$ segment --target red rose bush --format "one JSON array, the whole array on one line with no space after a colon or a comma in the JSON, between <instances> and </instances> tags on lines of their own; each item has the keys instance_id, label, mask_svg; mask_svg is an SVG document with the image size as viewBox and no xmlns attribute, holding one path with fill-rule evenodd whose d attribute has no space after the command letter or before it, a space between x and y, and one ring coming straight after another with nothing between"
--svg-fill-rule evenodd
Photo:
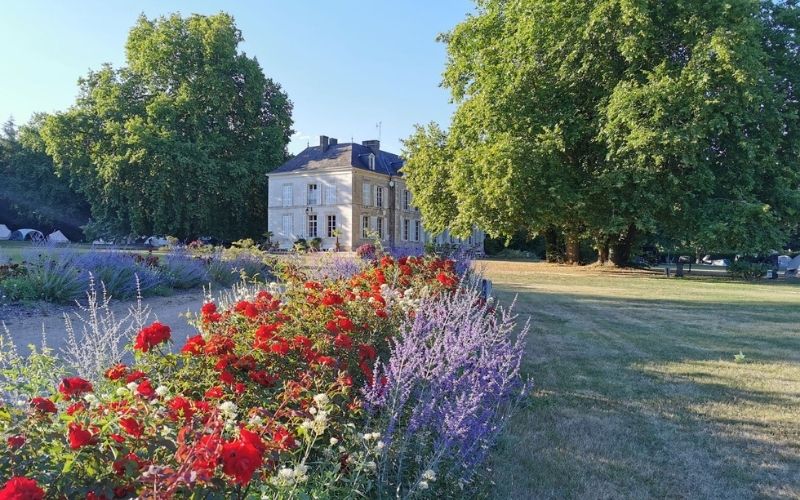
<instances>
[{"instance_id":1,"label":"red rose bush","mask_svg":"<svg viewBox=\"0 0 800 500\"><path fill-rule=\"evenodd\" d=\"M249 288L230 304L206 302L193 323L198 332L184 341L173 338L169 326L157 322L141 327L130 346L134 362L109 365L97 381L66 375L49 389L0 405L0 434L5 447L0 465L0 499L11 498L224 498L371 497L388 495L385 469L398 445L400 423L420 416L392 414L385 400L400 388L393 386L403 375L392 357L418 313L420 307L459 294L464 282L451 261L433 257L406 257L395 259L384 254L349 277L311 279L301 268L287 264L281 273L281 284L258 290ZM427 461L423 471L409 466L405 486L391 483L403 496L448 485L443 479L449 470L447 453L439 453L435 462ZM481 316L494 314L482 303ZM414 391L425 392L417 388L422 381L414 379Z\"/></svg>"}]
</instances>

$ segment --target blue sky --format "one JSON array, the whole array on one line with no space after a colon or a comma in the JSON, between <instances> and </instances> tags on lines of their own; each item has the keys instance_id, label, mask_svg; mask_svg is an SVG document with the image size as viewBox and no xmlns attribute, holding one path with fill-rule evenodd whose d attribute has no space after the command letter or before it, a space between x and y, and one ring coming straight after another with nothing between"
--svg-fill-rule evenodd
<instances>
[{"instance_id":1,"label":"blue sky","mask_svg":"<svg viewBox=\"0 0 800 500\"><path fill-rule=\"evenodd\" d=\"M52 112L65 109L75 100L78 77L108 61L117 67L124 64L124 45L128 31L140 13L152 17L173 12L210 14L224 10L233 15L245 39L240 49L259 60L266 74L281 84L294 103L295 135L289 149L296 154L310 142L313 146L321 133L346 142L377 138L376 123L381 122L382 149L400 153L400 140L410 135L413 124L434 120L446 125L453 108L448 101L448 92L438 86L446 58L445 46L435 41L437 33L449 30L475 8L469 0L368 1L364 0L318 1L307 0L215 2L209 1L61 1L19 0L1 3L0 26L0 121L12 115L19 124L28 120L34 111Z\"/></svg>"}]
</instances>

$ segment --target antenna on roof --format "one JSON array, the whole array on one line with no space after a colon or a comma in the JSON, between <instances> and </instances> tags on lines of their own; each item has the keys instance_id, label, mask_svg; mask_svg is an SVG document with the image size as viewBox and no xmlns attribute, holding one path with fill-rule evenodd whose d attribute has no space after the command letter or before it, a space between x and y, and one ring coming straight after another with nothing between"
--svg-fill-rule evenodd
<instances>
[{"instance_id":1,"label":"antenna on roof","mask_svg":"<svg viewBox=\"0 0 800 500\"><path fill-rule=\"evenodd\" d=\"M378 140L382 139L381 138L382 122L383 121L379 121L376 125L376 126L378 133Z\"/></svg>"}]
</instances>

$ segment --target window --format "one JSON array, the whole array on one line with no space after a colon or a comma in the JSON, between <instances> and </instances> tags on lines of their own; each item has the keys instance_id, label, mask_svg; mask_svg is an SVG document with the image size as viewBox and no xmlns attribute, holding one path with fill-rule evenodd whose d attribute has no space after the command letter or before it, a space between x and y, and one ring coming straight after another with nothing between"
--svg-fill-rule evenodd
<instances>
[{"instance_id":1,"label":"window","mask_svg":"<svg viewBox=\"0 0 800 500\"><path fill-rule=\"evenodd\" d=\"M383 223L383 218L381 217L377 217L376 220L376 231L378 235L378 238L382 240L384 238Z\"/></svg>"},{"instance_id":2,"label":"window","mask_svg":"<svg viewBox=\"0 0 800 500\"><path fill-rule=\"evenodd\" d=\"M372 194L371 185L368 183L362 183L362 204L365 206L371 206L372 204L371 200Z\"/></svg>"},{"instance_id":3,"label":"window","mask_svg":"<svg viewBox=\"0 0 800 500\"><path fill-rule=\"evenodd\" d=\"M292 224L292 216L288 214L284 214L282 217L282 221L283 237L290 238L293 231Z\"/></svg>"},{"instance_id":4,"label":"window","mask_svg":"<svg viewBox=\"0 0 800 500\"><path fill-rule=\"evenodd\" d=\"M375 169L375 155L372 153L370 153L368 157L368 161L369 169L374 171Z\"/></svg>"},{"instance_id":5,"label":"window","mask_svg":"<svg viewBox=\"0 0 800 500\"><path fill-rule=\"evenodd\" d=\"M379 186L376 186L376 206L380 208L383 208L383 188Z\"/></svg>"},{"instance_id":6,"label":"window","mask_svg":"<svg viewBox=\"0 0 800 500\"><path fill-rule=\"evenodd\" d=\"M409 190L405 190L404 192L403 207L404 210L410 210L411 202L411 194Z\"/></svg>"},{"instance_id":7,"label":"window","mask_svg":"<svg viewBox=\"0 0 800 500\"><path fill-rule=\"evenodd\" d=\"M336 186L334 185L328 185L330 186L326 186L325 196L326 200L326 204L331 205L336 204Z\"/></svg>"},{"instance_id":8,"label":"window","mask_svg":"<svg viewBox=\"0 0 800 500\"><path fill-rule=\"evenodd\" d=\"M319 205L319 199L318 186L315 182L311 184L308 184L307 201L307 205Z\"/></svg>"},{"instance_id":9,"label":"window","mask_svg":"<svg viewBox=\"0 0 800 500\"><path fill-rule=\"evenodd\" d=\"M317 214L308 215L308 221L307 236L312 238L317 237Z\"/></svg>"},{"instance_id":10,"label":"window","mask_svg":"<svg viewBox=\"0 0 800 500\"><path fill-rule=\"evenodd\" d=\"M292 206L293 202L293 190L291 184L283 184L283 190L282 203L283 207L288 207Z\"/></svg>"},{"instance_id":11,"label":"window","mask_svg":"<svg viewBox=\"0 0 800 500\"><path fill-rule=\"evenodd\" d=\"M334 233L336 230L336 215L328 215L327 218L327 237L335 237Z\"/></svg>"},{"instance_id":12,"label":"window","mask_svg":"<svg viewBox=\"0 0 800 500\"><path fill-rule=\"evenodd\" d=\"M403 219L403 231L402 238L405 242L410 240L410 222L412 222L408 219Z\"/></svg>"},{"instance_id":13,"label":"window","mask_svg":"<svg viewBox=\"0 0 800 500\"><path fill-rule=\"evenodd\" d=\"M421 222L417 219L414 224L414 241L418 241L417 242L421 240Z\"/></svg>"},{"instance_id":14,"label":"window","mask_svg":"<svg viewBox=\"0 0 800 500\"><path fill-rule=\"evenodd\" d=\"M363 215L362 218L362 222L361 226L362 232L362 238L366 239L369 238L370 224L370 217L367 215Z\"/></svg>"}]
</instances>

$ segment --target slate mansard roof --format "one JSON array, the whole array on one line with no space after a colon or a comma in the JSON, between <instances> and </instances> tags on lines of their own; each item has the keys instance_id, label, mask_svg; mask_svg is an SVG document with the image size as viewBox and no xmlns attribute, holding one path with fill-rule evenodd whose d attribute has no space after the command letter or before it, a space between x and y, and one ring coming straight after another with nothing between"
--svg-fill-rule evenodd
<instances>
[{"instance_id":1,"label":"slate mansard roof","mask_svg":"<svg viewBox=\"0 0 800 500\"><path fill-rule=\"evenodd\" d=\"M276 169L269 174L283 173L297 171L313 171L334 168L350 167L370 171L368 157L372 151L370 147L355 143L345 143L341 144L332 144L323 150L322 146L308 147L300 153ZM400 176L403 161L400 156L380 150L375 158L375 172L393 176Z\"/></svg>"}]
</instances>

